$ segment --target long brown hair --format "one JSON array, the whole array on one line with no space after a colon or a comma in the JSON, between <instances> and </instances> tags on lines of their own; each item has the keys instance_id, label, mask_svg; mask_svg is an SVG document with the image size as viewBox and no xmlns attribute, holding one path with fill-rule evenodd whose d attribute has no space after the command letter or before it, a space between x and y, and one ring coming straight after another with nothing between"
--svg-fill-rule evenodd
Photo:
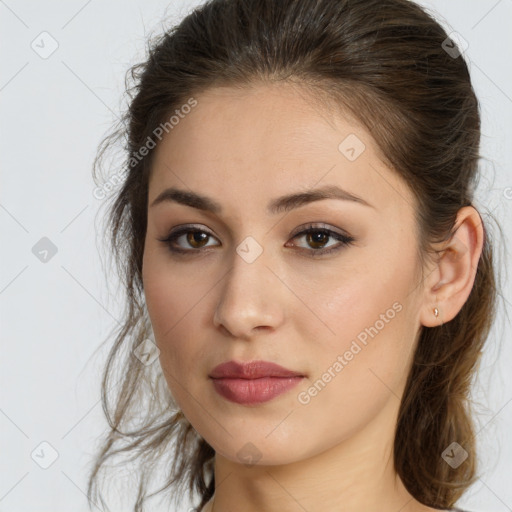
<instances>
[{"instance_id":1,"label":"long brown hair","mask_svg":"<svg viewBox=\"0 0 512 512\"><path fill-rule=\"evenodd\" d=\"M125 159L119 172L124 179L112 199L107 219L111 245L126 294L126 308L107 362L102 383L102 401L110 429L94 462L89 481L88 493L90 505L99 499L105 506L99 487L100 468L114 455L132 454L137 466L137 497L132 510L140 512L146 499L164 490L174 489L173 497L179 499L185 488L200 495L199 511L213 495L216 486L212 466L214 450L199 436L177 407L163 381L159 364L144 366L132 353L152 332L145 307L141 273L147 215L148 178L154 151L140 159L140 149L155 137L155 130L169 121L172 113L207 89L220 85L243 88L258 82L289 81L304 87L327 107L339 107L363 123L376 140L383 157L408 184L417 198L416 221L420 235L418 256L423 263L437 255L431 245L451 238L458 209L471 204L478 177L480 130L479 107L463 55L446 50L453 47L441 25L417 5L407 0L211 0L197 8L177 25L149 44L147 60L130 69L129 102L122 124L101 144L95 164L97 180L107 151L124 140ZM495 314L497 294L490 232L484 227L484 244L470 296L454 320L437 327L422 329L399 412L394 443L394 467L410 493L424 505L441 508L451 508L476 477L475 435L468 394ZM440 455L454 440L469 453L467 461L453 469ZM159 490L148 496L148 482L156 481L157 461L165 461L158 470L165 480Z\"/></svg>"}]
</instances>

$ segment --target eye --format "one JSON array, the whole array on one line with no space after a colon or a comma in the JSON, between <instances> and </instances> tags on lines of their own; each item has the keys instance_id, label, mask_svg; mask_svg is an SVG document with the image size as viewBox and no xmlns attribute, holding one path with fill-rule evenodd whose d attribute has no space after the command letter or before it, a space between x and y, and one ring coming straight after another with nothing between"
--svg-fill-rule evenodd
<instances>
[{"instance_id":1,"label":"eye","mask_svg":"<svg viewBox=\"0 0 512 512\"><path fill-rule=\"evenodd\" d=\"M171 252L182 253L188 253L195 252L209 246L204 243L210 238L214 236L204 230L196 228L192 226L184 226L170 233L165 239L158 239L162 242L166 244ZM180 245L175 245L182 238L192 249L185 249Z\"/></svg>"},{"instance_id":2,"label":"eye","mask_svg":"<svg viewBox=\"0 0 512 512\"><path fill-rule=\"evenodd\" d=\"M305 248L308 253L312 256L325 255L340 250L345 246L349 245L355 241L353 237L346 235L318 225L308 224L305 229L294 235L293 239L303 237L305 241L312 249ZM327 245L328 241L333 238L339 242L337 244Z\"/></svg>"},{"instance_id":3,"label":"eye","mask_svg":"<svg viewBox=\"0 0 512 512\"><path fill-rule=\"evenodd\" d=\"M314 257L331 253L339 250L355 241L353 237L335 231L327 228L322 225L309 224L301 231L292 236L292 240L303 237L311 249L293 244L290 245L293 247L298 247ZM207 244L208 240L214 236L211 233L193 226L184 226L172 232L167 237L159 240L168 246L169 250L174 253L186 254L199 253L205 248L213 246ZM333 245L327 245L329 239L334 239L338 242ZM179 242L181 239L183 243L189 244L189 248L185 248Z\"/></svg>"}]
</instances>

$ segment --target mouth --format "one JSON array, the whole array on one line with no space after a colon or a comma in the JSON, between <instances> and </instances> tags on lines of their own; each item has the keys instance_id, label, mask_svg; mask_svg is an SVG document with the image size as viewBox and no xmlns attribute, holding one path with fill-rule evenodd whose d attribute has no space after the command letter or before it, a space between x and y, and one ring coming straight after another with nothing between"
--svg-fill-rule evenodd
<instances>
[{"instance_id":1,"label":"mouth","mask_svg":"<svg viewBox=\"0 0 512 512\"><path fill-rule=\"evenodd\" d=\"M215 367L210 374L214 388L218 394L229 401L244 405L258 404L267 402L295 387L305 377L303 373L292 371L274 363L263 361L254 361L247 363L239 363L235 361L229 361Z\"/></svg>"}]
</instances>

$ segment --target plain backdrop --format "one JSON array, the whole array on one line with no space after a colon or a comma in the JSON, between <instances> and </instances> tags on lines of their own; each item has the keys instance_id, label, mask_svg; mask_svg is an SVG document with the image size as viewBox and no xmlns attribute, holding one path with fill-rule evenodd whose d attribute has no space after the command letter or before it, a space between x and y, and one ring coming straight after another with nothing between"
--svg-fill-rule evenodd
<instances>
[{"instance_id":1,"label":"plain backdrop","mask_svg":"<svg viewBox=\"0 0 512 512\"><path fill-rule=\"evenodd\" d=\"M97 146L121 111L125 70L145 57L146 39L178 21L199 2L152 0L72 0L65 2L8 0L0 2L1 64L0 68L1 182L0 207L1 241L0 289L1 325L0 424L0 512L84 512L88 510L85 497L87 471L99 437L106 427L100 401L100 373L107 350L98 348L118 318L120 307L107 288L94 219L102 202L94 197L91 169ZM421 3L435 11L450 33L453 29L469 43L465 53L482 110L482 180L477 195L482 214L492 213L503 226L503 236L496 230L497 251L503 269L511 260L507 251L512 233L512 75L510 53L512 46L512 0L441 0ZM510 342L512 289L504 271L498 319L490 337L474 391L477 411L480 478L458 505L474 512L512 512L512 351Z\"/></svg>"}]
</instances>

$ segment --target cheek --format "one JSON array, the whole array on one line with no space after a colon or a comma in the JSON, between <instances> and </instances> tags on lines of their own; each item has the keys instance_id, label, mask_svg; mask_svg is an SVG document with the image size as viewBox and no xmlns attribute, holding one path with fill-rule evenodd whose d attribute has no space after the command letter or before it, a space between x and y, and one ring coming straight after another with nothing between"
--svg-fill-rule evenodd
<instances>
[{"instance_id":1,"label":"cheek","mask_svg":"<svg viewBox=\"0 0 512 512\"><path fill-rule=\"evenodd\" d=\"M295 414L299 425L302 421L307 429L315 431L319 444L313 449L327 448L333 443L349 437L370 423L387 407L398 407L412 357L411 328L407 319L407 308L402 301L394 301L395 297L374 288L372 295L358 294L351 288L331 299L330 315L326 320L336 333L327 340L326 336L308 351L311 371L309 379L297 393L296 402L301 404ZM316 339L310 331L309 339ZM364 281L359 281L359 286L364 287Z\"/></svg>"},{"instance_id":2,"label":"cheek","mask_svg":"<svg viewBox=\"0 0 512 512\"><path fill-rule=\"evenodd\" d=\"M303 403L316 401L320 409L334 403L344 410L359 411L363 416L379 409L378 405L394 394L399 396L410 366L415 337L415 324L410 320L415 316L414 297L410 292L413 275L400 261L392 260L386 264L380 259L380 265L366 266L362 263L365 272L350 273L334 284L332 279L324 284L323 293L314 294L312 309L321 312L323 321L332 332L325 336L315 336L310 325L307 337L311 340L317 340L316 353L310 380L303 396Z\"/></svg>"},{"instance_id":3,"label":"cheek","mask_svg":"<svg viewBox=\"0 0 512 512\"><path fill-rule=\"evenodd\" d=\"M209 288L208 282L204 280L206 276L201 276L197 271L197 267L177 264L159 248L148 246L144 254L143 265L143 274L144 292L148 311L155 334L159 342L164 342L172 337L178 327L197 311L197 307Z\"/></svg>"},{"instance_id":4,"label":"cheek","mask_svg":"<svg viewBox=\"0 0 512 512\"><path fill-rule=\"evenodd\" d=\"M160 363L173 396L179 401L182 393L182 386L189 381L191 375L198 375L200 363L204 358L204 348L200 344L200 340L204 339L205 326L201 319L205 319L206 295L214 284L213 280L199 274L196 266L178 265L169 258L163 257L160 251L149 248L144 256L143 271L144 292L148 312L157 346L160 350Z\"/></svg>"},{"instance_id":5,"label":"cheek","mask_svg":"<svg viewBox=\"0 0 512 512\"><path fill-rule=\"evenodd\" d=\"M170 358L175 358L176 352L170 350L166 341L174 336L178 326L180 318L184 317L186 313L186 307L189 301L187 297L187 289L183 289L182 284L175 272L169 272L156 251L150 248L145 251L143 262L143 279L145 300L156 343L160 351L160 361L166 364L168 372L172 370L168 363Z\"/></svg>"}]
</instances>

